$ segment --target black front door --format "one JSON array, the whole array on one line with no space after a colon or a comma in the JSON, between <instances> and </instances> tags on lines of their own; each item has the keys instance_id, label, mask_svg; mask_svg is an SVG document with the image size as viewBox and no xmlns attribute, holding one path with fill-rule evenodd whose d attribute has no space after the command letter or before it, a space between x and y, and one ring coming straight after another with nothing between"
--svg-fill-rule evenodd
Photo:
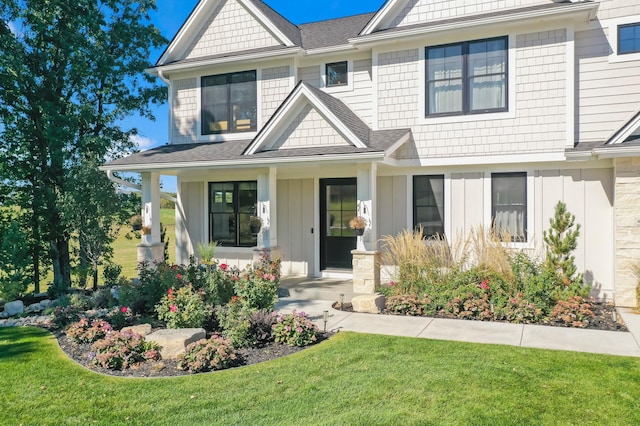
<instances>
[{"instance_id":1,"label":"black front door","mask_svg":"<svg viewBox=\"0 0 640 426\"><path fill-rule=\"evenodd\" d=\"M349 228L349 221L357 214L357 180L353 178L342 178L338 179L324 179L320 181L321 235L321 269L352 269L352 258L351 251L356 248L356 237L353 230Z\"/></svg>"}]
</instances>

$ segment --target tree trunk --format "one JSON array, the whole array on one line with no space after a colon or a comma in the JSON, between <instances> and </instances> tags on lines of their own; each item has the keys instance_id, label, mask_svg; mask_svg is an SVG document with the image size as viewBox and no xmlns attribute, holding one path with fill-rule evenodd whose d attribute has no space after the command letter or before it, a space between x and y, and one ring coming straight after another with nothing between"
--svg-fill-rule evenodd
<instances>
[{"instance_id":1,"label":"tree trunk","mask_svg":"<svg viewBox=\"0 0 640 426\"><path fill-rule=\"evenodd\" d=\"M81 269L80 278L80 287L85 288L87 284L87 276L86 272L89 264L87 252L85 239L81 236L79 239L79 253L80 271Z\"/></svg>"}]
</instances>

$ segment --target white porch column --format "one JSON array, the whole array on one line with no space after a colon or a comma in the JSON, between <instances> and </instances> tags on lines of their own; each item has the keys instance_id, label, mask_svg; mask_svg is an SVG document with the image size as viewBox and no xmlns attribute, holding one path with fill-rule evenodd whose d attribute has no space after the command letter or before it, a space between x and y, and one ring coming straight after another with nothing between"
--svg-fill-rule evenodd
<instances>
[{"instance_id":1,"label":"white porch column","mask_svg":"<svg viewBox=\"0 0 640 426\"><path fill-rule=\"evenodd\" d=\"M377 164L371 164L364 168L359 168L357 174L357 215L364 217L367 221L367 227L359 245L358 250L366 250L371 251L377 249L377 211L375 199L377 188Z\"/></svg>"},{"instance_id":2,"label":"white porch column","mask_svg":"<svg viewBox=\"0 0 640 426\"><path fill-rule=\"evenodd\" d=\"M278 249L277 234L277 169L272 167L265 173L258 174L257 191L257 208L256 215L262 219L262 227L257 237L257 251L261 252L265 251L270 254Z\"/></svg>"},{"instance_id":3,"label":"white porch column","mask_svg":"<svg viewBox=\"0 0 640 426\"><path fill-rule=\"evenodd\" d=\"M138 262L146 261L152 264L163 260L164 247L161 241L160 214L160 174L148 172L142 174L142 185L141 192L143 227L142 243L138 246ZM150 229L152 233L148 234L144 233L146 229Z\"/></svg>"}]
</instances>

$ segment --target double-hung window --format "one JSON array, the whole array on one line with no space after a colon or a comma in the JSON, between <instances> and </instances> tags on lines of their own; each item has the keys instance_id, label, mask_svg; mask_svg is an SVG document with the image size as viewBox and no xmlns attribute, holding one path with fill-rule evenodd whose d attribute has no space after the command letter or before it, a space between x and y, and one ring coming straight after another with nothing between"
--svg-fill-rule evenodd
<instances>
[{"instance_id":1,"label":"double-hung window","mask_svg":"<svg viewBox=\"0 0 640 426\"><path fill-rule=\"evenodd\" d=\"M627 54L636 53L640 52L640 23L630 23L632 24L618 25L618 54Z\"/></svg>"},{"instance_id":2,"label":"double-hung window","mask_svg":"<svg viewBox=\"0 0 640 426\"><path fill-rule=\"evenodd\" d=\"M253 247L257 245L257 236L250 231L250 218L256 214L257 196L257 182L252 180L247 182L215 182L209 184L209 223L210 241L219 242L222 246L239 247Z\"/></svg>"},{"instance_id":3,"label":"double-hung window","mask_svg":"<svg viewBox=\"0 0 640 426\"><path fill-rule=\"evenodd\" d=\"M414 209L414 229L422 228L424 237L444 236L444 175L422 175L413 177Z\"/></svg>"},{"instance_id":4,"label":"double-hung window","mask_svg":"<svg viewBox=\"0 0 640 426\"><path fill-rule=\"evenodd\" d=\"M516 172L514 173L492 173L491 177L492 195L492 221L494 230L502 237L508 237L513 242L527 242L527 172Z\"/></svg>"},{"instance_id":5,"label":"double-hung window","mask_svg":"<svg viewBox=\"0 0 640 426\"><path fill-rule=\"evenodd\" d=\"M427 116L450 115L457 115L492 112L501 112L507 110L508 66L508 36L496 38L429 47L426 48L426 73L427 77L426 88L427 92L426 101Z\"/></svg>"},{"instance_id":6,"label":"double-hung window","mask_svg":"<svg viewBox=\"0 0 640 426\"><path fill-rule=\"evenodd\" d=\"M202 77L201 84L201 99L202 109L201 113L202 135L256 131L257 127L257 94L256 71L248 71Z\"/></svg>"}]
</instances>

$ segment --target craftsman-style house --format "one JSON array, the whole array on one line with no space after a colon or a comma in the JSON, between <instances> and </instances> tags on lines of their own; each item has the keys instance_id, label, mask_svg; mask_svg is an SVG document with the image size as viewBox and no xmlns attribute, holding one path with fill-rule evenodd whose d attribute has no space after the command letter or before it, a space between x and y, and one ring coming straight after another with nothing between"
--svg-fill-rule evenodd
<instances>
[{"instance_id":1,"label":"craftsman-style house","mask_svg":"<svg viewBox=\"0 0 640 426\"><path fill-rule=\"evenodd\" d=\"M498 226L508 229L517 247L535 249L558 201L564 201L582 227L575 261L599 297L624 306L635 305L635 280L630 271L631 262L640 261L640 2L634 0L570 1L532 0L388 0L377 12L296 26L260 0L201 0L150 73L159 76L169 88L170 120L167 145L108 163L105 170L142 173L146 219L153 232L139 247L144 258L161 257L159 221L159 175L177 175L176 241L178 262L186 263L198 242L218 241L222 246L216 254L226 262L246 265L256 250L275 251L281 256L284 274L318 276L352 273L352 257L374 255L380 237L422 225L428 234L444 234L451 240L465 235L472 226ZM356 215L366 217L367 225L360 248L347 222ZM252 215L263 219L257 235L249 227Z\"/></svg>"}]
</instances>

